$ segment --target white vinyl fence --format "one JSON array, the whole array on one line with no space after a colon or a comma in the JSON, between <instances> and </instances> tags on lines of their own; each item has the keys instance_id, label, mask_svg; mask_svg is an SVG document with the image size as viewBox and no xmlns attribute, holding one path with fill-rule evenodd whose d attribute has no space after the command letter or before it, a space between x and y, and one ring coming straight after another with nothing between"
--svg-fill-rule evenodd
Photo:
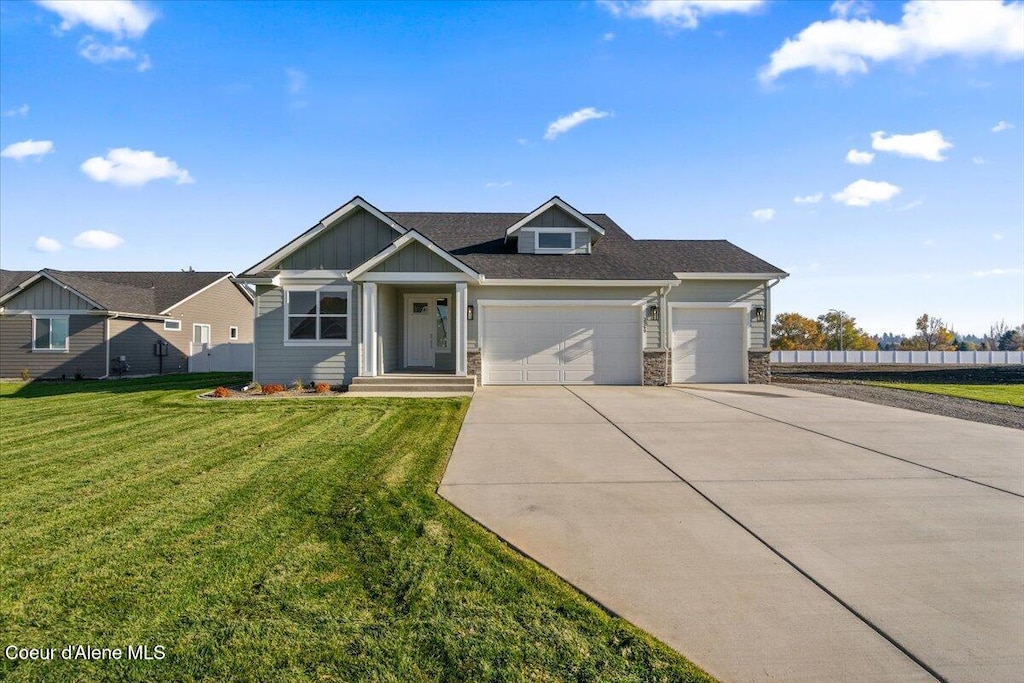
<instances>
[{"instance_id":1,"label":"white vinyl fence","mask_svg":"<svg viewBox=\"0 0 1024 683\"><path fill-rule=\"evenodd\" d=\"M1007 365L1024 364L1024 351L858 351L802 350L800 351L772 351L770 358L772 363L789 364L906 364L921 365L925 364L944 365Z\"/></svg>"},{"instance_id":2,"label":"white vinyl fence","mask_svg":"<svg viewBox=\"0 0 1024 683\"><path fill-rule=\"evenodd\" d=\"M203 344L191 343L188 369L189 373L214 372L244 372L253 370L253 357L254 345L250 343Z\"/></svg>"}]
</instances>

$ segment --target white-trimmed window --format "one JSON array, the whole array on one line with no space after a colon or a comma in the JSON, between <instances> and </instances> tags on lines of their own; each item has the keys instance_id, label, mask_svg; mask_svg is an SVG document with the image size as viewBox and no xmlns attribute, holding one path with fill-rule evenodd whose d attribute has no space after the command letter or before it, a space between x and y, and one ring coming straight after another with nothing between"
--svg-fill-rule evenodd
<instances>
[{"instance_id":1,"label":"white-trimmed window","mask_svg":"<svg viewBox=\"0 0 1024 683\"><path fill-rule=\"evenodd\" d=\"M236 326L229 326L229 340L237 340L239 336L239 328Z\"/></svg>"},{"instance_id":2,"label":"white-trimmed window","mask_svg":"<svg viewBox=\"0 0 1024 683\"><path fill-rule=\"evenodd\" d=\"M181 331L182 327L182 321L178 320L165 320L163 327L164 331Z\"/></svg>"},{"instance_id":3,"label":"white-trimmed window","mask_svg":"<svg viewBox=\"0 0 1024 683\"><path fill-rule=\"evenodd\" d=\"M211 326L208 324L193 324L193 343L198 344L209 344L211 336Z\"/></svg>"},{"instance_id":4,"label":"white-trimmed window","mask_svg":"<svg viewBox=\"0 0 1024 683\"><path fill-rule=\"evenodd\" d=\"M33 316L33 323L32 346L33 351L56 352L67 352L69 348L69 316Z\"/></svg>"},{"instance_id":5,"label":"white-trimmed window","mask_svg":"<svg viewBox=\"0 0 1024 683\"><path fill-rule=\"evenodd\" d=\"M291 345L323 345L346 346L351 345L351 319L350 304L351 286L298 286L287 288L284 293L285 299L285 343Z\"/></svg>"},{"instance_id":6,"label":"white-trimmed window","mask_svg":"<svg viewBox=\"0 0 1024 683\"><path fill-rule=\"evenodd\" d=\"M576 235L577 231L573 229L557 228L547 228L534 230L534 235L535 243L534 247L536 253L550 253L554 254L558 253L562 254L572 252L576 247Z\"/></svg>"}]
</instances>

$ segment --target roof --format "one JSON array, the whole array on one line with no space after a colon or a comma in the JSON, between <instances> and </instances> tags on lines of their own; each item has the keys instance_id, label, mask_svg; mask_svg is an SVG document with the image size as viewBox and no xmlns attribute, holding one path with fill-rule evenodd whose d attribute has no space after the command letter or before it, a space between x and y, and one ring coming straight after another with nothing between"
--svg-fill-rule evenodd
<instances>
[{"instance_id":1,"label":"roof","mask_svg":"<svg viewBox=\"0 0 1024 683\"><path fill-rule=\"evenodd\" d=\"M63 284L109 311L147 315L158 315L192 295L226 277L230 277L232 273L224 271L65 271L46 269L37 272L17 271L0 271L0 296L4 296L28 280L38 275L43 275Z\"/></svg>"}]
</instances>

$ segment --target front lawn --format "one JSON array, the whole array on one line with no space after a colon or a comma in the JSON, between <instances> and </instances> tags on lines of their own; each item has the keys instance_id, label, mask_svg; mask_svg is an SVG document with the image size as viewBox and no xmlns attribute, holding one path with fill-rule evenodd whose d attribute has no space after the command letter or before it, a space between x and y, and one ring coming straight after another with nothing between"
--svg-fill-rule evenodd
<instances>
[{"instance_id":1,"label":"front lawn","mask_svg":"<svg viewBox=\"0 0 1024 683\"><path fill-rule=\"evenodd\" d=\"M200 402L195 394L240 378L184 375L142 380L56 384L0 384L0 644L58 649L58 661L26 663L0 658L0 679L15 681L127 680L146 681L705 681L710 679L680 656L622 620L612 618L552 574L515 553L434 493L468 405L467 399L349 399ZM60 661L59 649L75 643L96 647L164 646L163 661Z\"/></svg>"},{"instance_id":2,"label":"front lawn","mask_svg":"<svg viewBox=\"0 0 1024 683\"><path fill-rule=\"evenodd\" d=\"M1024 407L1024 384L932 384L910 383L876 382L866 382L872 385L969 399L991 403Z\"/></svg>"}]
</instances>

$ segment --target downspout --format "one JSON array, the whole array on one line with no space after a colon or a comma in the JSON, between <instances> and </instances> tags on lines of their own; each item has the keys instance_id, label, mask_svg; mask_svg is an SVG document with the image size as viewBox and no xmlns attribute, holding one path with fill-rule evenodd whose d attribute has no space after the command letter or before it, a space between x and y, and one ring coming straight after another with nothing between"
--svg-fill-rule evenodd
<instances>
[{"instance_id":1,"label":"downspout","mask_svg":"<svg viewBox=\"0 0 1024 683\"><path fill-rule=\"evenodd\" d=\"M105 379L109 378L110 374L109 372L111 359L110 356L110 321L113 319L118 317L118 313L115 312L105 317L104 322L105 350L105 374L98 379Z\"/></svg>"},{"instance_id":2,"label":"downspout","mask_svg":"<svg viewBox=\"0 0 1024 683\"><path fill-rule=\"evenodd\" d=\"M676 283L662 287L659 302L659 308L661 313L659 322L661 330L660 337L660 346L669 350L671 341L669 337L670 331L668 328L669 318L668 295L671 290L681 282L677 281Z\"/></svg>"},{"instance_id":3,"label":"downspout","mask_svg":"<svg viewBox=\"0 0 1024 683\"><path fill-rule=\"evenodd\" d=\"M766 347L770 349L771 347L770 327L772 318L771 313L770 294L770 290L775 286L781 282L783 278L777 278L770 282L766 280L763 285L764 289L765 303L765 319L764 323L765 327L764 331L766 343Z\"/></svg>"}]
</instances>

